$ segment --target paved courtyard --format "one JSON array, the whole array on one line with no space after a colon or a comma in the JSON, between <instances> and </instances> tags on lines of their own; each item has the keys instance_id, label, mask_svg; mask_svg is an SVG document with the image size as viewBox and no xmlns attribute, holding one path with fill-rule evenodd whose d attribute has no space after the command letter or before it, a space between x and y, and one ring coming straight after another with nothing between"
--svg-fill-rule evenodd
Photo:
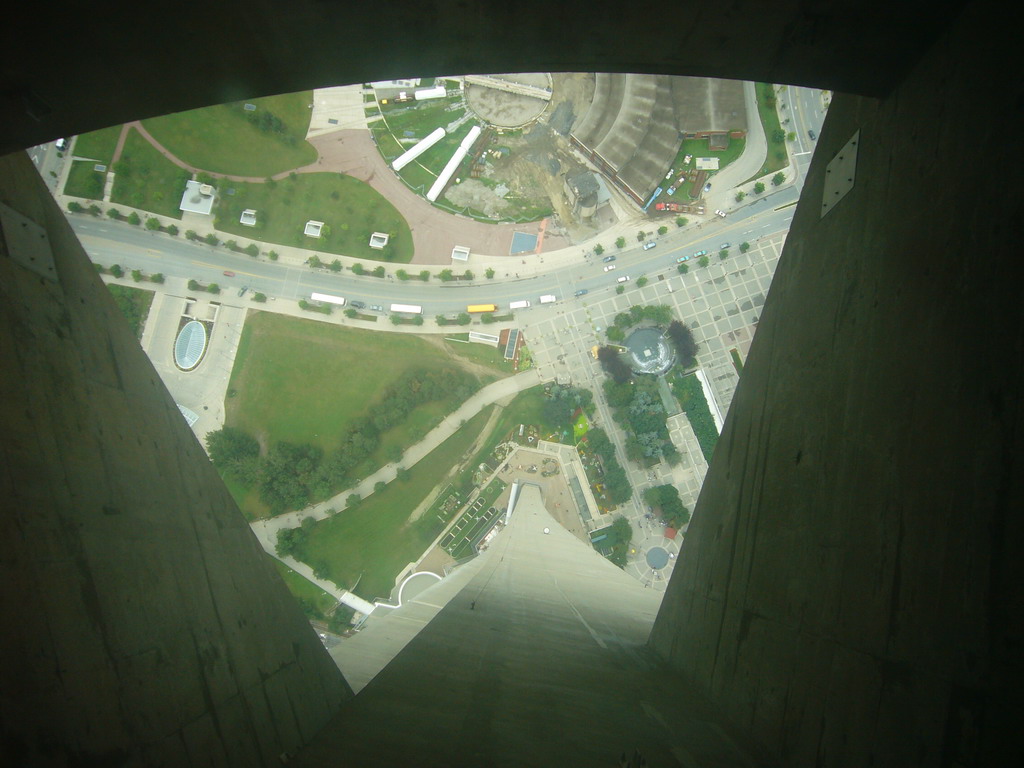
<instances>
[{"instance_id":1,"label":"paved courtyard","mask_svg":"<svg viewBox=\"0 0 1024 768\"><path fill-rule=\"evenodd\" d=\"M625 460L622 431L615 425L602 395L603 374L590 349L605 342L604 330L611 324L615 315L635 305L670 305L675 316L690 327L699 346L697 361L706 374L719 409L726 415L739 379L731 354L734 348L742 361L746 358L785 238L782 234L754 242L746 255L733 248L725 262L714 256L706 269L692 262L689 273L680 275L674 265L646 276L650 282L642 288L636 288L636 275L624 293L618 296L612 287L547 307L536 307L518 316L540 375L545 381L568 376L574 385L592 389L598 408L594 425L604 427L617 446L620 460ZM639 494L650 486L671 483L678 487L683 504L693 510L708 467L685 414L670 416L668 423L671 438L683 458L676 468L663 463L646 470L630 462L624 463L635 491L634 499L619 509L632 523L635 541L641 543L629 570L642 580L650 581L655 574L640 561L652 546L663 545L674 552L679 545L662 542L661 531L649 522Z\"/></svg>"}]
</instances>

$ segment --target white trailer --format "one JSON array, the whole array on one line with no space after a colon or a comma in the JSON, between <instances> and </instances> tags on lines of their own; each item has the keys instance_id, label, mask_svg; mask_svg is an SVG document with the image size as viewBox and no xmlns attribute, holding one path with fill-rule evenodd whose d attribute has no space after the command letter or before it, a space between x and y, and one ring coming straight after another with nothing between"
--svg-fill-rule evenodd
<instances>
[{"instance_id":1,"label":"white trailer","mask_svg":"<svg viewBox=\"0 0 1024 768\"><path fill-rule=\"evenodd\" d=\"M557 297L554 295L542 295L539 299L540 304L544 305L545 304L555 303L557 301Z\"/></svg>"},{"instance_id":2,"label":"white trailer","mask_svg":"<svg viewBox=\"0 0 1024 768\"><path fill-rule=\"evenodd\" d=\"M392 163L393 170L399 171L406 165L418 157L433 146L445 136L446 132L443 127L438 127L426 137L405 152Z\"/></svg>"},{"instance_id":3,"label":"white trailer","mask_svg":"<svg viewBox=\"0 0 1024 768\"><path fill-rule=\"evenodd\" d=\"M311 295L311 300L315 301L324 302L340 306L344 306L346 303L346 299L341 297L321 293L313 292Z\"/></svg>"},{"instance_id":4,"label":"white trailer","mask_svg":"<svg viewBox=\"0 0 1024 768\"><path fill-rule=\"evenodd\" d=\"M509 303L509 308L512 310L529 308L532 304L527 300L521 300Z\"/></svg>"},{"instance_id":5,"label":"white trailer","mask_svg":"<svg viewBox=\"0 0 1024 768\"><path fill-rule=\"evenodd\" d=\"M423 310L421 306L415 305L408 305L394 303L390 305L390 311L394 313L422 314Z\"/></svg>"}]
</instances>

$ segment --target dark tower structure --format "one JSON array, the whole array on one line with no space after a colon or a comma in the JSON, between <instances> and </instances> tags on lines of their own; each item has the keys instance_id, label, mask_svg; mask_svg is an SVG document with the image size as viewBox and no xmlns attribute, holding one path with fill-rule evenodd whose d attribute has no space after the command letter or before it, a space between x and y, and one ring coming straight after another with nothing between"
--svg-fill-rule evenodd
<instances>
[{"instance_id":1,"label":"dark tower structure","mask_svg":"<svg viewBox=\"0 0 1024 768\"><path fill-rule=\"evenodd\" d=\"M596 2L359 7L299 0L286 6L233 3L199 8L113 3L99 9L51 3L46 17L9 15L0 31L0 151L17 153L0 160L0 356L3 511L0 517L0 763L15 765L272 765L291 754L306 765L609 764L638 746L650 765L967 766L1021 764L1021 591L1024 304L1018 277L1021 72L1016 29L996 3L842 3L625 5ZM519 577L491 554L460 594L355 698L287 595L141 350L124 327L88 260L21 148L122 121L238 98L408 74L555 70L651 72L756 79L837 89L770 294L676 571L646 645L604 609L590 612L554 566L537 574L519 602L505 590L496 615L468 591ZM433 706L406 707L405 691L432 682ZM429 665L464 660L449 686ZM480 736L500 732L502 749L486 751ZM621 685L622 700L612 707L609 680ZM586 664L566 663L584 642ZM564 749L591 738L600 750ZM517 754L508 733L530 746Z\"/></svg>"}]
</instances>

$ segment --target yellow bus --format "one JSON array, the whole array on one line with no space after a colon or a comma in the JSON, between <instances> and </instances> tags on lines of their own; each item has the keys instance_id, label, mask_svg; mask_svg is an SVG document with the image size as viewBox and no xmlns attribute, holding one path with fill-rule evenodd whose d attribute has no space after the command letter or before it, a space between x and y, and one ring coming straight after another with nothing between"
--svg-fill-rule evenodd
<instances>
[{"instance_id":1,"label":"yellow bus","mask_svg":"<svg viewBox=\"0 0 1024 768\"><path fill-rule=\"evenodd\" d=\"M480 304L478 305L470 305L466 308L468 313L480 313L493 312L497 310L497 305L493 304Z\"/></svg>"}]
</instances>

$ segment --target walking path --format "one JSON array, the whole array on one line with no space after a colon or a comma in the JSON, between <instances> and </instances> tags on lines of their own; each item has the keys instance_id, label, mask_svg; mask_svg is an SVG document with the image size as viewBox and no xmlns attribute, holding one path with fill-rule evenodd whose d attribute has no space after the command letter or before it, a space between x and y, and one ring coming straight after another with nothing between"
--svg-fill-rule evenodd
<instances>
[{"instance_id":1,"label":"walking path","mask_svg":"<svg viewBox=\"0 0 1024 768\"><path fill-rule=\"evenodd\" d=\"M447 417L420 441L406 450L401 461L388 463L357 484L337 494L332 498L303 510L291 512L268 519L254 522L251 527L265 550L276 558L277 533L280 529L297 527L306 516L321 521L332 514L341 514L347 506L347 499L352 494L357 494L364 499L373 493L377 481L390 482L395 479L399 467L411 468L452 435L467 421L487 406L542 383L536 368L521 373L495 382L481 389ZM279 558L297 571L305 573L287 558ZM322 581L312 577L311 569L307 577L322 587ZM328 592L338 591L336 587Z\"/></svg>"}]
</instances>

